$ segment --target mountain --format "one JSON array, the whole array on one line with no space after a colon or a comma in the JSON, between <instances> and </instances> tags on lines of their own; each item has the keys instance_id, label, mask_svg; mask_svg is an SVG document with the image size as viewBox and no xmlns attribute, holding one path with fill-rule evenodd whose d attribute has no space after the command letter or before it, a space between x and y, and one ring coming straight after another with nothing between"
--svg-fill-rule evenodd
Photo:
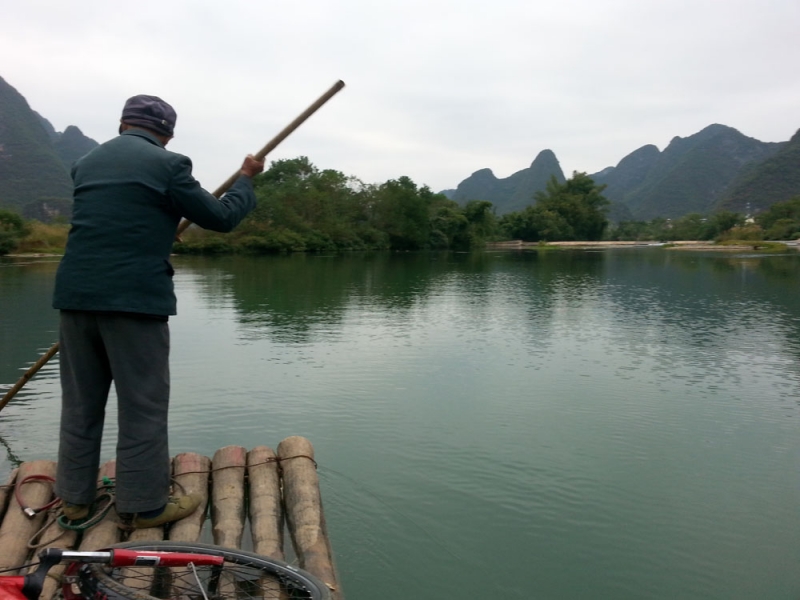
<instances>
[{"instance_id":1,"label":"mountain","mask_svg":"<svg viewBox=\"0 0 800 600\"><path fill-rule=\"evenodd\" d=\"M745 136L735 129L714 123L688 138L675 137L662 153L653 145L642 147L624 158L615 169L591 176L598 182L609 185L603 193L611 201L625 204L637 220L648 220L657 217L677 218L689 213L710 214L744 169L761 162L778 152L784 143L767 143Z\"/></svg>"},{"instance_id":2,"label":"mountain","mask_svg":"<svg viewBox=\"0 0 800 600\"><path fill-rule=\"evenodd\" d=\"M607 186L603 193L608 198L621 203L629 192L633 191L643 184L650 171L657 162L661 153L655 145L650 144L636 150L622 159L616 167L609 167L598 173L591 175L592 179L598 184L603 184Z\"/></svg>"},{"instance_id":3,"label":"mountain","mask_svg":"<svg viewBox=\"0 0 800 600\"><path fill-rule=\"evenodd\" d=\"M0 206L20 211L26 204L44 197L67 198L71 196L72 185L68 172L52 144L47 132L42 126L38 117L29 107L26 100L9 84L0 77Z\"/></svg>"},{"instance_id":4,"label":"mountain","mask_svg":"<svg viewBox=\"0 0 800 600\"><path fill-rule=\"evenodd\" d=\"M724 125L714 124L687 138L675 137L663 152L654 145L648 144L625 156L617 165L590 175L597 183L605 185L604 196L610 200L609 218L616 222L629 219L648 220L657 217L677 218L689 213L707 214L722 209L745 213L748 202L755 212L781 200L800 194L800 131L788 142L766 143L744 135L735 129ZM543 189L550 174L554 174L560 182L565 179L555 156L549 149L541 152L531 166L505 179L497 179L490 169L479 170L460 183L456 189L441 192L460 203L474 199L491 200L499 214L517 211L532 203L535 191Z\"/></svg>"},{"instance_id":5,"label":"mountain","mask_svg":"<svg viewBox=\"0 0 800 600\"><path fill-rule=\"evenodd\" d=\"M488 167L475 172L459 184L455 190L446 190L441 193L462 204L472 200L487 200L493 203L498 214L518 211L534 203L534 194L538 191L544 191L551 176L555 176L560 183L564 182L565 178L555 154L549 149L540 152L528 168L519 171L504 179L498 179Z\"/></svg>"},{"instance_id":6,"label":"mountain","mask_svg":"<svg viewBox=\"0 0 800 600\"><path fill-rule=\"evenodd\" d=\"M65 129L63 133L57 133L53 145L57 153L66 167L71 170L73 163L99 145L96 141L84 135L78 127L71 125Z\"/></svg>"},{"instance_id":7,"label":"mountain","mask_svg":"<svg viewBox=\"0 0 800 600\"><path fill-rule=\"evenodd\" d=\"M67 215L71 206L72 186L69 169L74 161L97 145L95 141L83 135L77 127L70 126L62 133L57 132L49 122L31 109L24 97L0 76L0 208L11 209L30 218L34 217L44 219Z\"/></svg>"},{"instance_id":8,"label":"mountain","mask_svg":"<svg viewBox=\"0 0 800 600\"><path fill-rule=\"evenodd\" d=\"M793 137L774 154L763 161L749 165L739 175L718 201L715 209L751 214L757 214L777 202L784 202L800 195L800 129Z\"/></svg>"}]
</instances>

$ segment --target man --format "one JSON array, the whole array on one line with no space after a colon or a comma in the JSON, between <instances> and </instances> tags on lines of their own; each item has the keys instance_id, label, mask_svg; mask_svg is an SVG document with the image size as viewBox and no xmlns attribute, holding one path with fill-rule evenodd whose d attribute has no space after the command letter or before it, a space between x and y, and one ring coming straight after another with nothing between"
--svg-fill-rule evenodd
<instances>
[{"instance_id":1,"label":"man","mask_svg":"<svg viewBox=\"0 0 800 600\"><path fill-rule=\"evenodd\" d=\"M60 311L60 366L62 390L62 408L56 492L63 500L65 517L74 520L86 518L95 497L106 401L112 380L118 396L118 432L116 482L116 506L119 513L132 515L134 527L152 527L182 518L195 511L201 499L193 495L169 499L170 459L167 437L169 390L169 342L168 317L177 313L169 257L178 224L182 216L202 227L218 231L231 231L256 205L251 177L263 171L264 162L246 156L238 179L219 201L202 188L191 174L191 160L164 148L172 138L177 115L170 105L156 96L141 95L130 98L123 108L118 137L98 146L73 166L74 197L73 218L64 256L57 272L53 306Z\"/></svg>"}]
</instances>

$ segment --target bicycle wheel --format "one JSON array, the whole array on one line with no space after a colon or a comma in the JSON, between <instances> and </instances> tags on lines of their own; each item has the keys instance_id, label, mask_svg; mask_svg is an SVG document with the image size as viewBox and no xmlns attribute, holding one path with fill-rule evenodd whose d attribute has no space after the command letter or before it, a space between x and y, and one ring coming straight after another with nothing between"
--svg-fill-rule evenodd
<instances>
[{"instance_id":1,"label":"bicycle wheel","mask_svg":"<svg viewBox=\"0 0 800 600\"><path fill-rule=\"evenodd\" d=\"M113 600L252 600L284 599L330 600L330 592L324 584L311 574L278 560L239 550L204 544L163 541L159 542L128 542L111 547L167 552L180 552L223 556L225 560L223 566L149 567L135 567L113 568L97 564L83 565L77 581L84 598L107 598Z\"/></svg>"}]
</instances>

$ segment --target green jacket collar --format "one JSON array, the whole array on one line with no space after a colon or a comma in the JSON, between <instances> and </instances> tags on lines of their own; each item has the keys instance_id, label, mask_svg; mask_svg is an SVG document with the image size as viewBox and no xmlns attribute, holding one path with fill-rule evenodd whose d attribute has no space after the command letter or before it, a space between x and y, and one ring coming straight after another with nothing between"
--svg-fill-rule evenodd
<instances>
[{"instance_id":1,"label":"green jacket collar","mask_svg":"<svg viewBox=\"0 0 800 600\"><path fill-rule=\"evenodd\" d=\"M143 129L128 129L124 131L119 135L131 135L141 137L158 146L163 148L164 146L161 141L156 138L155 135Z\"/></svg>"}]
</instances>

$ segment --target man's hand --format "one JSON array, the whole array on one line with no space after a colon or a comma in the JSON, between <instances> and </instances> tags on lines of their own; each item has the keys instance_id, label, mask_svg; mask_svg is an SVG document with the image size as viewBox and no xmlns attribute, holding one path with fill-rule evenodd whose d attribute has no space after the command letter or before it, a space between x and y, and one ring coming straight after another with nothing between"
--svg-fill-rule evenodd
<instances>
[{"instance_id":1,"label":"man's hand","mask_svg":"<svg viewBox=\"0 0 800 600\"><path fill-rule=\"evenodd\" d=\"M251 178L264 171L264 160L259 161L252 155L248 155L245 159L241 168L240 173Z\"/></svg>"}]
</instances>

